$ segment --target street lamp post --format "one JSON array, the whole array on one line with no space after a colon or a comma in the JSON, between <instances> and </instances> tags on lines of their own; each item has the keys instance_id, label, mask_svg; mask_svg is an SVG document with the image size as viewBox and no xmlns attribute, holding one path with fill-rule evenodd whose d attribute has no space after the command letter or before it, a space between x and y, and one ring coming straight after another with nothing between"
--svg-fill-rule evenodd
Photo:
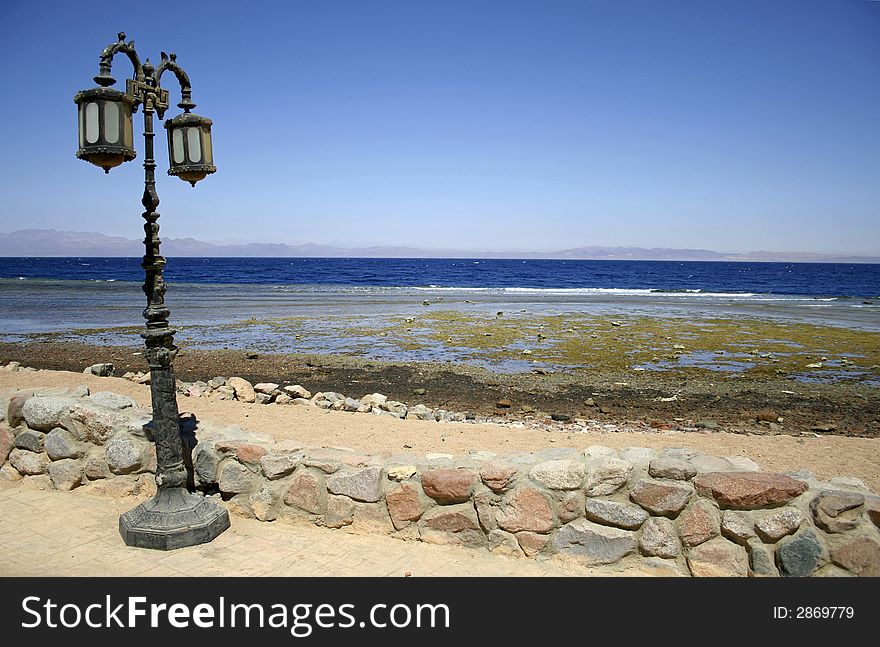
<instances>
[{"instance_id":1,"label":"street lamp post","mask_svg":"<svg viewBox=\"0 0 880 647\"><path fill-rule=\"evenodd\" d=\"M142 199L146 250L142 263L146 276L143 289L148 301L143 313L147 328L141 335L145 341L145 355L150 368L153 419L149 426L157 453L156 496L122 515L119 522L120 533L127 545L165 550L209 542L229 527L229 516L225 508L214 500L187 491L187 476L180 433L180 417L176 399L173 360L177 350L173 342L174 330L168 324L169 311L164 302L166 287L163 277L165 258L160 255L158 196L156 191L153 120L154 111L162 119L169 105L168 91L160 86L161 75L167 70L173 72L180 84L182 100L177 104L185 113L164 123L168 133L170 167L168 173L194 184L214 171L211 138L211 120L192 114L191 88L188 76L177 63L175 55L162 52L160 65L155 69L148 58L142 65L132 42L125 43L125 33L119 33L117 42L104 49L100 56L99 76L93 77L98 87L75 94L79 117L79 149L76 156L102 168L108 173L110 169L136 157L132 134L132 114L141 105L144 116L145 159L145 186ZM116 81L110 74L113 56L120 52L126 54L134 68L134 76L127 80L125 93L112 88Z\"/></svg>"}]
</instances>

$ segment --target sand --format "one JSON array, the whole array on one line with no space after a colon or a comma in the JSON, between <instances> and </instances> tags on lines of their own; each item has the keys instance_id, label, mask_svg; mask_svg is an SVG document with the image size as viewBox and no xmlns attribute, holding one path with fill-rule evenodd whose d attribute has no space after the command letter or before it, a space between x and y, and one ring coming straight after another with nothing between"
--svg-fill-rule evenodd
<instances>
[{"instance_id":1,"label":"sand","mask_svg":"<svg viewBox=\"0 0 880 647\"><path fill-rule=\"evenodd\" d=\"M880 439L836 436L756 436L715 431L703 433L677 431L592 433L519 429L490 424L452 423L397 419L364 414L322 410L302 405L262 405L180 396L178 400L180 412L193 412L199 419L221 424L236 424L249 431L268 433L277 440L294 439L308 446L340 446L376 454L441 452L456 455L466 454L470 450L486 450L498 453L528 452L553 447L571 447L581 449L596 443L616 448L635 446L655 448L683 447L718 456L744 456L756 461L765 471L789 471L807 468L823 480L838 476L852 476L861 479L875 492L880 492ZM119 378L104 378L72 372L41 370L33 371L0 372L0 394L8 395L11 391L47 387L73 387L85 383L93 393L107 390L129 396L146 409L150 407L150 388Z\"/></svg>"}]
</instances>

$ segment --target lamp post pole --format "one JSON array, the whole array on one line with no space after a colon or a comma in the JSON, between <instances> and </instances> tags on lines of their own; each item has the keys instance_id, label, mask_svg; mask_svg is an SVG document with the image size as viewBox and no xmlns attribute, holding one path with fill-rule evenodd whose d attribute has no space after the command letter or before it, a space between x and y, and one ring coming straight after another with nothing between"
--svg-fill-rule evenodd
<instances>
[{"instance_id":1,"label":"lamp post pole","mask_svg":"<svg viewBox=\"0 0 880 647\"><path fill-rule=\"evenodd\" d=\"M149 426L157 453L156 496L122 515L119 521L120 532L127 545L166 550L210 541L229 527L228 511L216 501L188 491L173 363L177 350L173 343L175 331L168 323L169 310L165 304L166 285L162 276L166 260L160 253L158 198L156 190L153 119L156 112L161 120L168 105L168 91L160 87L160 77L165 70L173 71L181 86L182 101L178 105L186 113L167 122L171 163L169 174L176 175L193 184L214 171L210 138L210 121L192 114L191 88L188 77L176 62L176 55L167 56L163 51L160 66L155 69L148 59L141 65L133 42L125 43L125 33L120 33L118 41L104 49L100 58L100 74L94 78L100 87L78 93L75 98L80 107L80 158L102 167L105 171L135 157L131 139L131 112L142 104L145 142L143 207L145 255L142 264L146 276L143 289L148 301L143 313L147 328L141 335L145 342L145 356L149 364L153 420ZM110 73L112 58L118 51L126 54L134 66L134 77L127 80L125 94L110 88L115 82Z\"/></svg>"}]
</instances>

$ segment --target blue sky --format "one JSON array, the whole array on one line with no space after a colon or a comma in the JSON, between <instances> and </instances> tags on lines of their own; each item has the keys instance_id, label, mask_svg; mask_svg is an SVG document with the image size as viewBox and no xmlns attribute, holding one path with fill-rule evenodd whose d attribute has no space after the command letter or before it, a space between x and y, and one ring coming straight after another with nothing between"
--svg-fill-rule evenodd
<instances>
[{"instance_id":1,"label":"blue sky","mask_svg":"<svg viewBox=\"0 0 880 647\"><path fill-rule=\"evenodd\" d=\"M77 158L75 91L92 87L100 51L124 29L143 59L173 50L192 81L196 112L213 119L216 173L194 188L168 175L165 143L157 138L162 236L231 241L403 244L437 248L551 250L585 245L706 248L726 251L762 250L879 254L880 245L880 2L836 0L714 0L440 1L138 2L6 2L0 4L0 74L5 96L0 108L0 231L47 227L140 238L143 140L141 114L134 116L138 159L105 174ZM132 69L125 57L116 56L113 69L119 88ZM169 74L163 78L176 104L179 91Z\"/></svg>"}]
</instances>

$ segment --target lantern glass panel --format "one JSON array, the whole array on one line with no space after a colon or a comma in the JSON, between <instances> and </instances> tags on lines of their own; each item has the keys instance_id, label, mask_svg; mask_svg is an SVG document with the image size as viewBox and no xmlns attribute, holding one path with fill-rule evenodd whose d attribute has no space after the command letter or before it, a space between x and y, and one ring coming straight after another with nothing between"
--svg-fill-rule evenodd
<instances>
[{"instance_id":1,"label":"lantern glass panel","mask_svg":"<svg viewBox=\"0 0 880 647\"><path fill-rule=\"evenodd\" d=\"M99 136L99 112L98 103L92 102L87 104L85 111L85 134L86 142L92 144L97 143Z\"/></svg>"},{"instance_id":2,"label":"lantern glass panel","mask_svg":"<svg viewBox=\"0 0 880 647\"><path fill-rule=\"evenodd\" d=\"M177 128L172 130L172 138L173 160L174 164L180 164L184 162L184 155L183 136L182 129Z\"/></svg>"},{"instance_id":3,"label":"lantern glass panel","mask_svg":"<svg viewBox=\"0 0 880 647\"><path fill-rule=\"evenodd\" d=\"M84 141L85 136L84 131L84 107L80 105L80 109L78 111L78 118L79 126L78 130L79 142L79 147L82 148Z\"/></svg>"},{"instance_id":4,"label":"lantern glass panel","mask_svg":"<svg viewBox=\"0 0 880 647\"><path fill-rule=\"evenodd\" d=\"M132 148L133 144L132 123L131 115L128 108L125 108L123 114L123 144L128 148Z\"/></svg>"},{"instance_id":5,"label":"lantern glass panel","mask_svg":"<svg viewBox=\"0 0 880 647\"><path fill-rule=\"evenodd\" d=\"M103 106L104 110L104 133L105 139L108 144L116 144L119 140L119 121L120 123L119 107L117 103L113 101L106 101Z\"/></svg>"},{"instance_id":6,"label":"lantern glass panel","mask_svg":"<svg viewBox=\"0 0 880 647\"><path fill-rule=\"evenodd\" d=\"M205 129L203 132L203 142L204 160L206 164L213 164L212 142L211 137L211 133L209 129Z\"/></svg>"},{"instance_id":7,"label":"lantern glass panel","mask_svg":"<svg viewBox=\"0 0 880 647\"><path fill-rule=\"evenodd\" d=\"M197 163L202 160L200 129L197 127L187 127L187 146L189 157L192 162Z\"/></svg>"}]
</instances>

